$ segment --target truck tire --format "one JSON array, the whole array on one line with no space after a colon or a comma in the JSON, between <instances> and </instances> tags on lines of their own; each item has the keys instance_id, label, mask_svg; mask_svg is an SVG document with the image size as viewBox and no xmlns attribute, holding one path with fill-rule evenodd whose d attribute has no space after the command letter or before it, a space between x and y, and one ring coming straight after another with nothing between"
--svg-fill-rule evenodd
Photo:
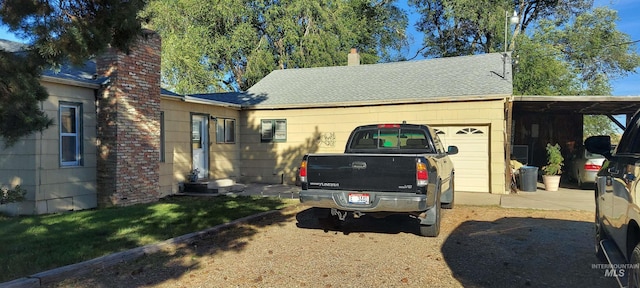
<instances>
[{"instance_id":1,"label":"truck tire","mask_svg":"<svg viewBox=\"0 0 640 288\"><path fill-rule=\"evenodd\" d=\"M436 202L434 206L434 209L436 209L436 216L435 223L431 225L420 225L420 232L422 236L431 237L437 237L439 234L440 230L441 214L441 210L440 195L438 195L434 198L436 198Z\"/></svg>"},{"instance_id":2,"label":"truck tire","mask_svg":"<svg viewBox=\"0 0 640 288\"><path fill-rule=\"evenodd\" d=\"M636 288L640 287L640 244L636 245L631 254L630 261L630 267L628 267L627 274L628 283L626 287L631 288Z\"/></svg>"}]
</instances>

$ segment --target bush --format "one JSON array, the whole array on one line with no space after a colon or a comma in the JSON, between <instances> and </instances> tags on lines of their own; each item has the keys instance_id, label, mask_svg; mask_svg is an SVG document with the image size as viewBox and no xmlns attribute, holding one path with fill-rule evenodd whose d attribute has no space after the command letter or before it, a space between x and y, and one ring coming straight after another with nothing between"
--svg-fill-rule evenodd
<instances>
[{"instance_id":1,"label":"bush","mask_svg":"<svg viewBox=\"0 0 640 288\"><path fill-rule=\"evenodd\" d=\"M25 196L27 192L25 189L21 188L22 187L19 185L12 189L0 189L0 205L15 202L20 202L25 200Z\"/></svg>"}]
</instances>

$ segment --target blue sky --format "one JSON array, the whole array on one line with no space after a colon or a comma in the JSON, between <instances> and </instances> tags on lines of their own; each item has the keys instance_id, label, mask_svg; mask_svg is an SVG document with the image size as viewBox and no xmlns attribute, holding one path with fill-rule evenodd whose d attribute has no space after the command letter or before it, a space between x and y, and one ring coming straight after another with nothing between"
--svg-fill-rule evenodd
<instances>
[{"instance_id":1,"label":"blue sky","mask_svg":"<svg viewBox=\"0 0 640 288\"><path fill-rule=\"evenodd\" d=\"M594 7L607 6L612 9L618 11L619 21L616 23L618 30L630 35L632 41L640 40L640 6L640 1L636 0L595 0ZM636 73L621 79L612 80L611 83L613 87L613 95L617 96L640 95L640 69ZM410 18L410 24L409 29L413 34L413 44L407 53L407 57L412 57L421 44L422 40L421 35L415 33L413 26L417 18L414 14ZM6 31L6 27L0 25L0 39L16 41L21 41ZM636 43L636 51L640 52L640 43ZM408 12L409 8L403 8ZM402 0L398 2L405 2ZM400 5L405 7L407 5Z\"/></svg>"}]
</instances>

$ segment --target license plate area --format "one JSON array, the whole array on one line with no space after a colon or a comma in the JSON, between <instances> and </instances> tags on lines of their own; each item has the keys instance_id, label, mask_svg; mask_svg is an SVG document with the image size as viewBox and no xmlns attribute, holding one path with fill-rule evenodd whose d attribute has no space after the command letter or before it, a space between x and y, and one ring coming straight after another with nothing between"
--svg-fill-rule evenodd
<instances>
[{"instance_id":1,"label":"license plate area","mask_svg":"<svg viewBox=\"0 0 640 288\"><path fill-rule=\"evenodd\" d=\"M366 205L370 204L370 195L367 193L349 193L348 196L348 203L351 204L355 204Z\"/></svg>"}]
</instances>

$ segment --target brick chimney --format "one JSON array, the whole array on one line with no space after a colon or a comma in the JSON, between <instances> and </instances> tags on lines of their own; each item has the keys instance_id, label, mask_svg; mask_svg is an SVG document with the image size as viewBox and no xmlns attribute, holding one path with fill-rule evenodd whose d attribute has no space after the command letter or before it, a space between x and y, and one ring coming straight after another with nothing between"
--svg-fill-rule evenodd
<instances>
[{"instance_id":1,"label":"brick chimney","mask_svg":"<svg viewBox=\"0 0 640 288\"><path fill-rule=\"evenodd\" d=\"M161 40L159 35L152 31L145 31L135 46L126 54L111 48L103 55L96 59L97 73L101 76L106 76L109 80L99 92L97 99L97 133L98 137L97 158L97 179L98 203L100 207L121 206L153 202L159 200L159 164L160 136L159 126L160 114L160 90Z\"/></svg>"},{"instance_id":2,"label":"brick chimney","mask_svg":"<svg viewBox=\"0 0 640 288\"><path fill-rule=\"evenodd\" d=\"M360 65L360 56L356 48L351 48L350 52L348 55L348 66L355 66Z\"/></svg>"}]
</instances>

